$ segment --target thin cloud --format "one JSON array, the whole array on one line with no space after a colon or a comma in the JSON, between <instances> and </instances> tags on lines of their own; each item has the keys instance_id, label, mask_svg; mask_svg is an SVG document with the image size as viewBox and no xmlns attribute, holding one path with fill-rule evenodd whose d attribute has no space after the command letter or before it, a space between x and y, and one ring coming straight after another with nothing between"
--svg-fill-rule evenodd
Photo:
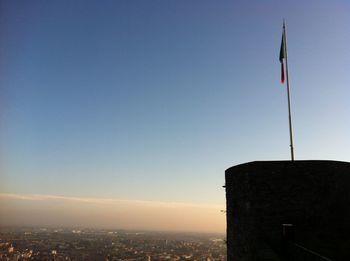
<instances>
[{"instance_id":1,"label":"thin cloud","mask_svg":"<svg viewBox=\"0 0 350 261\"><path fill-rule=\"evenodd\" d=\"M127 204L148 206L169 207L167 208L174 207L190 207L212 209L220 209L224 206L219 205L209 204L194 204L178 202L169 202L153 201L133 200L129 200L109 198L102 198L80 197L72 197L56 195L42 194L24 194L4 193L0 193L0 199L12 199L16 200L39 201L55 200L68 201L95 204L101 204L105 205L118 203L121 204Z\"/></svg>"}]
</instances>

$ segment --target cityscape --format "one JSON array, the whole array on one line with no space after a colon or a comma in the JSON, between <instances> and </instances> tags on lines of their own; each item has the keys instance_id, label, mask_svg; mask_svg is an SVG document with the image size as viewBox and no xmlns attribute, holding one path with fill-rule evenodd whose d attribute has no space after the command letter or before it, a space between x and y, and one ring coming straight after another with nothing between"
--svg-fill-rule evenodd
<instances>
[{"instance_id":1,"label":"cityscape","mask_svg":"<svg viewBox=\"0 0 350 261\"><path fill-rule=\"evenodd\" d=\"M86 229L77 228L73 229L63 228L26 228L0 228L0 261L39 260L85 260L132 261L141 260L148 261L155 260L188 261L192 260L213 261L222 261L226 260L226 244L224 234L164 232L137 231L95 229Z\"/></svg>"},{"instance_id":2,"label":"cityscape","mask_svg":"<svg viewBox=\"0 0 350 261\"><path fill-rule=\"evenodd\" d=\"M341 0L277 1L190 0L186 1L139 0L129 1L68 0L46 1L0 1L0 261L81 261L239 261L274 260L350 261L350 87L350 54L348 45L350 38L350 1Z\"/></svg>"}]
</instances>

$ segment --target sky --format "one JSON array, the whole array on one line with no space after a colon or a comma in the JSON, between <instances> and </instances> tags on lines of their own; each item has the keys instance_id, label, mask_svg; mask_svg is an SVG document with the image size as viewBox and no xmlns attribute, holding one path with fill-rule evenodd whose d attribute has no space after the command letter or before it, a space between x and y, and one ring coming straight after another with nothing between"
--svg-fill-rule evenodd
<instances>
[{"instance_id":1,"label":"sky","mask_svg":"<svg viewBox=\"0 0 350 261\"><path fill-rule=\"evenodd\" d=\"M85 226L105 226L121 228L212 231L225 231L225 216L219 210L225 209L224 170L231 166L255 160L290 160L286 85L281 85L279 55L283 17L287 23L287 41L295 152L296 160L323 159L350 161L350 101L350 52L348 46L350 39L350 2L337 0L285 1L215 1L211 0L93 1L33 1L1 0L0 8L0 225L79 225L88 212L99 213L83 222Z\"/></svg>"}]
</instances>

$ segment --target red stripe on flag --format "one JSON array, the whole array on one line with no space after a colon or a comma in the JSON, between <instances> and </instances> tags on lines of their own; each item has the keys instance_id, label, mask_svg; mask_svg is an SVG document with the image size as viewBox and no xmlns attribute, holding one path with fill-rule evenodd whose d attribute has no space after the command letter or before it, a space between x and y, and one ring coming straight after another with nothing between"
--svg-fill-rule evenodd
<instances>
[{"instance_id":1,"label":"red stripe on flag","mask_svg":"<svg viewBox=\"0 0 350 261\"><path fill-rule=\"evenodd\" d=\"M283 85L285 80L284 71L284 64L282 61L281 66L281 82Z\"/></svg>"}]
</instances>

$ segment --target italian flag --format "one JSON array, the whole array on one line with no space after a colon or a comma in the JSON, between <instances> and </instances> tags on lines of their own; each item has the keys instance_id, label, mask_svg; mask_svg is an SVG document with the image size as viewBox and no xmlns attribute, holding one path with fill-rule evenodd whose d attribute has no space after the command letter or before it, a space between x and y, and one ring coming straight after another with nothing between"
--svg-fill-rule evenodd
<instances>
[{"instance_id":1,"label":"italian flag","mask_svg":"<svg viewBox=\"0 0 350 261\"><path fill-rule=\"evenodd\" d=\"M282 38L280 52L279 58L281 65L281 83L283 84L285 80L285 76L284 63L284 59L286 58L285 51L285 41L284 30L282 33Z\"/></svg>"}]
</instances>

